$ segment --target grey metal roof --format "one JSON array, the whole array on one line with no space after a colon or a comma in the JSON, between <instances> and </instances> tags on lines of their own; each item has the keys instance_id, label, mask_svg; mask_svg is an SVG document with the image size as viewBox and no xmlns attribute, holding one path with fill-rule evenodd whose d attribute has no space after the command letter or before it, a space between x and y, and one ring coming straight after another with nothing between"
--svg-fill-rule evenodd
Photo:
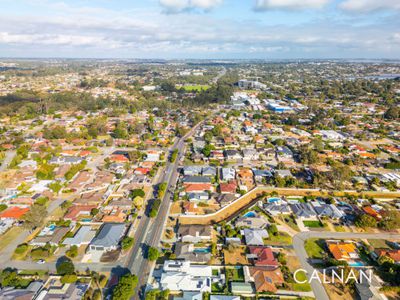
<instances>
[{"instance_id":1,"label":"grey metal roof","mask_svg":"<svg viewBox=\"0 0 400 300\"><path fill-rule=\"evenodd\" d=\"M106 223L101 227L100 231L94 239L92 240L91 245L107 247L116 246L119 242L125 231L125 224L119 223Z\"/></svg>"}]
</instances>

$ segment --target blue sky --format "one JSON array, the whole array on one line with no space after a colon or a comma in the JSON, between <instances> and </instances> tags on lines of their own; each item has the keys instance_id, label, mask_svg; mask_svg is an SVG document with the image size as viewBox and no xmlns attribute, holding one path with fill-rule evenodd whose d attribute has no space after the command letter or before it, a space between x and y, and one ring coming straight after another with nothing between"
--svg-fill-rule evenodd
<instances>
[{"instance_id":1,"label":"blue sky","mask_svg":"<svg viewBox=\"0 0 400 300\"><path fill-rule=\"evenodd\" d=\"M72 1L44 0L0 0L0 57L67 57L90 58L214 58L254 58L267 59L300 58L400 58L400 0L129 0L76 0Z\"/></svg>"}]
</instances>

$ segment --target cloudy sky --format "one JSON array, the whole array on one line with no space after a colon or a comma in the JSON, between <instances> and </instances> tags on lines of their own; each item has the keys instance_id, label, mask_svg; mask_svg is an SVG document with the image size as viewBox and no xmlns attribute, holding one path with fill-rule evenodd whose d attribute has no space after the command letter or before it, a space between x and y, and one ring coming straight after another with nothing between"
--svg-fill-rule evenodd
<instances>
[{"instance_id":1,"label":"cloudy sky","mask_svg":"<svg viewBox=\"0 0 400 300\"><path fill-rule=\"evenodd\" d=\"M48 57L109 58L263 58L267 59L288 58L400 58L400 0L69 0L0 0L0 57Z\"/></svg>"}]
</instances>

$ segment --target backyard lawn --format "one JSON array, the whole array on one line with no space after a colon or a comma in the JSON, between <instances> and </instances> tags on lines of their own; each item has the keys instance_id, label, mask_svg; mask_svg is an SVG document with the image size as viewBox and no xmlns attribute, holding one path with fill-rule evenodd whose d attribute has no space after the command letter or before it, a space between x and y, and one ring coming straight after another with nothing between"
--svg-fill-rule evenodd
<instances>
[{"instance_id":1,"label":"backyard lawn","mask_svg":"<svg viewBox=\"0 0 400 300\"><path fill-rule=\"evenodd\" d=\"M305 249L309 257L315 259L319 259L323 258L325 252L326 252L322 246L324 241L319 239L317 239L311 238L313 239L308 239L305 243Z\"/></svg>"},{"instance_id":2,"label":"backyard lawn","mask_svg":"<svg viewBox=\"0 0 400 300\"><path fill-rule=\"evenodd\" d=\"M227 282L232 281L244 281L244 275L243 268L241 267L227 267L226 269L225 267L226 280Z\"/></svg>"}]
</instances>

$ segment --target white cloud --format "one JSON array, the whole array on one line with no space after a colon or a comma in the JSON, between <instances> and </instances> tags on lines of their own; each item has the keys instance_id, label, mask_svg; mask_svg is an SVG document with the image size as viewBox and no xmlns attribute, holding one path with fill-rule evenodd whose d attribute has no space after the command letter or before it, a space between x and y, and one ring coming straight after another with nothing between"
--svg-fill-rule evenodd
<instances>
[{"instance_id":1,"label":"white cloud","mask_svg":"<svg viewBox=\"0 0 400 300\"><path fill-rule=\"evenodd\" d=\"M283 9L290 10L317 9L319 9L323 7L328 4L332 0L257 0L256 3L255 9L258 10Z\"/></svg>"},{"instance_id":2,"label":"white cloud","mask_svg":"<svg viewBox=\"0 0 400 300\"><path fill-rule=\"evenodd\" d=\"M170 12L178 12L189 9L197 9L208 10L213 8L221 4L222 4L223 0L160 0L160 4L164 7Z\"/></svg>"},{"instance_id":3,"label":"white cloud","mask_svg":"<svg viewBox=\"0 0 400 300\"><path fill-rule=\"evenodd\" d=\"M400 0L346 0L339 4L340 8L347 11L356 12L370 12L380 10L399 10L400 8Z\"/></svg>"}]
</instances>

